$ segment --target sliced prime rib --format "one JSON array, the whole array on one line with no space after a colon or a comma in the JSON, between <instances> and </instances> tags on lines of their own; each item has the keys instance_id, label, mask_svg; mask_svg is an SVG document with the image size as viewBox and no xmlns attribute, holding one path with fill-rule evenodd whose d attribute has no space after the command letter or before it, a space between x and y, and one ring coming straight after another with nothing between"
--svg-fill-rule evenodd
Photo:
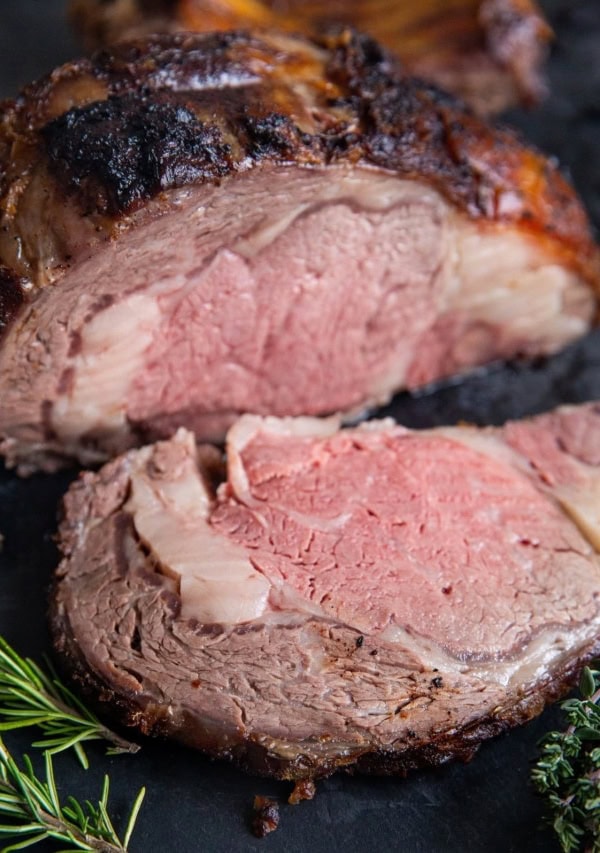
<instances>
[{"instance_id":1,"label":"sliced prime rib","mask_svg":"<svg viewBox=\"0 0 600 853\"><path fill-rule=\"evenodd\" d=\"M470 755L482 740L533 717L571 685L579 666L600 651L600 404L591 404L496 428L457 427L413 432L385 420L339 431L335 420L244 417L228 432L226 478L218 487L220 458L214 448L197 452L192 435L182 429L170 440L127 453L95 473L84 473L67 494L61 534L63 558L54 587L51 620L55 647L65 667L106 712L145 733L169 736L253 771L292 779L321 777L339 769L392 773Z\"/></svg>"},{"instance_id":2,"label":"sliced prime rib","mask_svg":"<svg viewBox=\"0 0 600 853\"><path fill-rule=\"evenodd\" d=\"M411 0L330 0L326 3L313 0L180 0L70 0L72 22L91 48L106 45L121 39L159 32L184 30L202 32L248 27L273 27L297 33L318 34L336 22L354 26L370 34L399 55L409 72L433 80L466 99L477 111L487 114L497 112L519 101L531 104L545 92L541 71L551 30L535 0Z\"/></svg>"},{"instance_id":3,"label":"sliced prime rib","mask_svg":"<svg viewBox=\"0 0 600 853\"><path fill-rule=\"evenodd\" d=\"M241 412L286 416L349 412L385 401L396 389L417 387L498 358L551 353L587 331L595 311L599 272L598 255L583 208L553 162L522 144L512 132L490 127L447 94L403 74L393 59L369 39L346 32L316 42L275 34L166 35L120 46L62 67L3 108L0 137L0 308L5 327L0 346L0 434L9 463L47 463L53 454L71 454L91 463L187 426L202 440L218 441Z\"/></svg>"}]
</instances>

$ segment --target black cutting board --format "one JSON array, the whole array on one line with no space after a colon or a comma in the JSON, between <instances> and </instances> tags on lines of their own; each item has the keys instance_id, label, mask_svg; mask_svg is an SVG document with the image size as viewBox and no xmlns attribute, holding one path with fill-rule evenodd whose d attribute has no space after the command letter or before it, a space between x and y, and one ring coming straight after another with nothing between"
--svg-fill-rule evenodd
<instances>
[{"instance_id":1,"label":"black cutting board","mask_svg":"<svg viewBox=\"0 0 600 853\"><path fill-rule=\"evenodd\" d=\"M373 851L480 853L552 853L558 849L550 833L541 829L541 807L529 788L528 775L539 737L557 723L557 711L553 708L532 724L484 745L470 765L454 764L435 771L414 774L406 780L338 776L319 784L316 800L294 807L282 805L280 830L259 842L247 830L253 796L257 793L278 797L284 804L290 785L248 777L231 768L174 746L147 741L139 755L106 758L100 745L89 749L93 768L84 773L69 755L56 762L61 791L83 798L97 796L104 772L111 773L113 812L122 819L139 786L146 784L148 793L131 846L133 853L252 850L327 853ZM560 157L583 196L596 224L600 227L600 3L596 0L549 0L544 5L559 35L549 67L551 97L543 107L530 115L516 111L507 117L543 149ZM416 399L402 394L386 411L407 425L419 427L465 420L491 424L549 409L558 404L600 398L600 333L595 333L565 353L545 363L499 367ZM0 558L0 632L22 652L38 658L49 650L45 617L47 588L58 557L53 542L57 504L74 472L24 481L0 471L0 530L6 539ZM62 0L0 0L0 97L12 95L22 85L78 52L67 30ZM6 737L15 752L28 748L28 735ZM34 849L53 850L49 844Z\"/></svg>"}]
</instances>

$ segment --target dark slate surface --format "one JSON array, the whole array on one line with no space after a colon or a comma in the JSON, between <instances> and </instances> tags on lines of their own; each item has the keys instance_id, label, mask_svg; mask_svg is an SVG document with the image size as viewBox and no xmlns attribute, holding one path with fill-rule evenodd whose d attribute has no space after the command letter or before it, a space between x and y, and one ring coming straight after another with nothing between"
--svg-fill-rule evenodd
<instances>
[{"instance_id":1,"label":"dark slate surface","mask_svg":"<svg viewBox=\"0 0 600 853\"><path fill-rule=\"evenodd\" d=\"M58 762L62 790L83 797L97 795L103 772L111 772L115 812L122 817L137 788L146 783L149 791L131 847L133 853L259 851L350 853L361 851L402 851L406 853L553 853L557 849L550 834L540 830L541 807L528 786L528 773L538 737L557 722L557 710L550 710L538 721L484 746L471 765L452 765L437 771L416 774L406 780L336 777L320 784L316 800L296 807L282 806L281 829L263 841L254 841L246 826L254 793L286 798L289 785L246 777L233 769L172 746L147 742L140 756L105 758L100 748L90 749L92 769L85 774L69 756ZM559 35L549 69L552 97L539 111L526 115L515 111L510 117L543 149L558 156L569 170L600 227L600 5L597 0L548 0L545 4ZM465 419L489 424L547 409L561 402L600 398L600 334L595 334L549 363L498 368L419 398L401 397L387 410L409 425L423 426ZM72 474L22 480L0 473L0 529L7 539L0 560L0 631L24 653L39 656L49 649L45 622L46 590L57 558L52 540L57 502ZM78 52L65 26L61 0L0 0L0 97L11 95L24 83ZM15 750L26 748L27 736L7 738Z\"/></svg>"}]
</instances>

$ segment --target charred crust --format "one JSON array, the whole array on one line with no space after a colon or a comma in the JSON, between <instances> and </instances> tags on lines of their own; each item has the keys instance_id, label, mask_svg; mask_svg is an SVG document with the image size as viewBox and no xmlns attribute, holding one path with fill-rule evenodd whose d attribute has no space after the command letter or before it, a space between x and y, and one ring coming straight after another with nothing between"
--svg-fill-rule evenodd
<instances>
[{"instance_id":1,"label":"charred crust","mask_svg":"<svg viewBox=\"0 0 600 853\"><path fill-rule=\"evenodd\" d=\"M489 126L460 101L433 85L406 75L397 60L375 41L348 28L336 28L313 40L270 32L169 33L120 44L68 65L25 90L17 101L7 104L0 132L0 215L17 234L15 214L7 212L12 183L24 187L41 163L51 173L58 193L68 193L81 211L109 237L116 220L120 228L133 227L135 219L127 215L164 192L188 185L216 182L252 168L293 164L302 168L325 167L331 164L372 166L403 178L424 181L469 217L515 225L539 238L566 263L597 285L600 278L600 265L585 213L567 182L547 158L522 144L514 133ZM24 160L8 171L5 167L16 139ZM20 272L29 275L40 259L27 257Z\"/></svg>"},{"instance_id":2,"label":"charred crust","mask_svg":"<svg viewBox=\"0 0 600 853\"><path fill-rule=\"evenodd\" d=\"M170 91L189 94L218 89L222 95L241 85L258 84L260 80L249 61L251 51L265 51L265 42L246 32L228 31L203 34L170 34L165 32L142 39L121 43L96 53L91 59L96 74L109 82L110 91L114 94L143 89L149 92Z\"/></svg>"},{"instance_id":3,"label":"charred crust","mask_svg":"<svg viewBox=\"0 0 600 853\"><path fill-rule=\"evenodd\" d=\"M308 134L302 133L290 118L280 113L271 113L263 117L257 117L247 114L243 115L241 122L247 141L249 157L256 162L271 157L293 160L299 150L306 149L307 154L311 149L319 149L318 141L314 139Z\"/></svg>"},{"instance_id":4,"label":"charred crust","mask_svg":"<svg viewBox=\"0 0 600 853\"><path fill-rule=\"evenodd\" d=\"M182 104L172 103L163 97L151 101L127 94L71 110L50 123L42 131L50 165L59 180L64 182L73 191L79 191L87 209L115 215L132 209L138 204L162 191L201 181L213 181L230 170L230 147L223 142L219 129L199 121L191 110Z\"/></svg>"},{"instance_id":5,"label":"charred crust","mask_svg":"<svg viewBox=\"0 0 600 853\"><path fill-rule=\"evenodd\" d=\"M327 65L327 75L330 80L353 94L372 98L395 77L404 76L399 63L396 58L371 37L348 28L330 27L322 41L323 45L329 50L329 59Z\"/></svg>"}]
</instances>

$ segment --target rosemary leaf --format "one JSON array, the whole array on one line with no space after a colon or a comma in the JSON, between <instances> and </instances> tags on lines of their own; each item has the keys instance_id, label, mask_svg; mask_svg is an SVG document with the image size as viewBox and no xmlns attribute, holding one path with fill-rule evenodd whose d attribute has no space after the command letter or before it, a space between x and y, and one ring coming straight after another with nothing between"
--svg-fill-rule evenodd
<instances>
[{"instance_id":1,"label":"rosemary leaf","mask_svg":"<svg viewBox=\"0 0 600 853\"><path fill-rule=\"evenodd\" d=\"M141 808L146 792L145 786L140 789L132 807L128 823L126 829L123 843L125 848L127 848L131 837L133 833L139 812Z\"/></svg>"},{"instance_id":2,"label":"rosemary leaf","mask_svg":"<svg viewBox=\"0 0 600 853\"><path fill-rule=\"evenodd\" d=\"M138 752L139 746L124 739L103 725L60 680L52 670L49 675L30 659L22 657L0 636L0 732L32 726L40 727L45 737L35 742L34 746L40 747L54 754L68 749L73 748L82 766L87 768L88 762L83 743L101 739L108 741L112 746L109 753Z\"/></svg>"},{"instance_id":3,"label":"rosemary leaf","mask_svg":"<svg viewBox=\"0 0 600 853\"><path fill-rule=\"evenodd\" d=\"M71 795L63 806L56 785L51 751L45 751L45 778L39 779L27 755L23 759L23 766L20 768L0 738L0 817L8 822L0 824L0 834L15 839L15 843L3 848L2 853L25 849L47 838L51 838L65 844L64 852L75 850L108 853L127 853L128 846L146 789L141 789L134 802L122 842L108 813L109 779L105 776L101 797L97 805L87 802L82 805Z\"/></svg>"},{"instance_id":4,"label":"rosemary leaf","mask_svg":"<svg viewBox=\"0 0 600 853\"><path fill-rule=\"evenodd\" d=\"M25 849L34 845L48 838L48 835L45 831L35 836L31 837L20 843L17 843L8 847L3 848L2 853L11 853L14 851Z\"/></svg>"}]
</instances>

